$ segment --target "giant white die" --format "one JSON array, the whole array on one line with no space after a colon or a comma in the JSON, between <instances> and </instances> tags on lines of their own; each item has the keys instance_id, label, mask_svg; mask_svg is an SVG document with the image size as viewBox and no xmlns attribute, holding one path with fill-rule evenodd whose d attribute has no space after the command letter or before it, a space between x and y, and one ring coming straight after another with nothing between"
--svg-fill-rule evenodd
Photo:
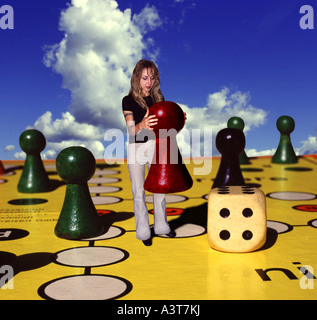
<instances>
[{"instance_id":1,"label":"giant white die","mask_svg":"<svg viewBox=\"0 0 317 320\"><path fill-rule=\"evenodd\" d=\"M247 186L222 186L224 187L215 188L210 191L208 198L208 240L211 247L217 250L227 252L250 252L258 249L262 247L266 241L267 228L266 207L266 201L264 193L258 188Z\"/></svg>"}]
</instances>

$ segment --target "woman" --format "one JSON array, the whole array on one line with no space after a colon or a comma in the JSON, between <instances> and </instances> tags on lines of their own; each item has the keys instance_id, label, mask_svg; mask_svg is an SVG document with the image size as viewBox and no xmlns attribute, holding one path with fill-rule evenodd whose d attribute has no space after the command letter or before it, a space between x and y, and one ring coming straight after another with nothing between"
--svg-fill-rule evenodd
<instances>
[{"instance_id":1,"label":"woman","mask_svg":"<svg viewBox=\"0 0 317 320\"><path fill-rule=\"evenodd\" d=\"M148 108L155 103L161 101L165 101L160 89L159 71L152 61L144 60L140 60L136 65L131 78L131 88L128 96L124 97L122 101L123 112L127 125L129 134L128 155L128 168L130 176L133 197L134 211L136 226L136 234L137 238L143 241L144 245L149 246L152 244L151 233L149 222L148 211L146 206L144 185L145 177L145 165L147 165L149 170L155 149L155 135L152 128L157 124L157 119L154 115L150 116ZM153 194L154 208L154 233L160 235L164 234L170 237L175 237L175 232L170 229L166 216L166 202L164 194Z\"/></svg>"}]
</instances>

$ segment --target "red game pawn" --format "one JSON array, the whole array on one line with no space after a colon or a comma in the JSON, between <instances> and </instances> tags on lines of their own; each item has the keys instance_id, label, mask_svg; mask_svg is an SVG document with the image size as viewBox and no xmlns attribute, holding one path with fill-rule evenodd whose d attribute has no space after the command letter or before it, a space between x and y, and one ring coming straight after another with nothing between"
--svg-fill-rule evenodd
<instances>
[{"instance_id":1,"label":"red game pawn","mask_svg":"<svg viewBox=\"0 0 317 320\"><path fill-rule=\"evenodd\" d=\"M6 171L0 159L0 175L7 173L6 172Z\"/></svg>"},{"instance_id":2,"label":"red game pawn","mask_svg":"<svg viewBox=\"0 0 317 320\"><path fill-rule=\"evenodd\" d=\"M155 115L159 122L153 128L156 135L156 148L150 169L144 185L144 189L152 193L172 193L181 192L190 189L193 183L192 179L183 161L177 145L176 135L183 127L185 123L184 111L175 103L166 101L156 103L149 108L149 115Z\"/></svg>"}]
</instances>

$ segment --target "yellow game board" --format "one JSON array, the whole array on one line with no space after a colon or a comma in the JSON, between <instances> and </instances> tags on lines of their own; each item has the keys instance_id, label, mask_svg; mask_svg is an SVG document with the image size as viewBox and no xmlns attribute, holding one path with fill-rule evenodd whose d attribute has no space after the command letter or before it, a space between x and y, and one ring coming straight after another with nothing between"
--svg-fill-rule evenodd
<instances>
[{"instance_id":1,"label":"yellow game board","mask_svg":"<svg viewBox=\"0 0 317 320\"><path fill-rule=\"evenodd\" d=\"M107 227L107 232L98 238L79 241L71 241L58 238L54 235L54 229L64 200L65 184L48 193L28 194L18 193L17 186L24 162L3 161L8 173L0 177L0 238L1 246L0 259L2 267L0 277L1 285L0 300L23 299L57 299L184 300L235 299L317 299L317 293L317 228L317 157L312 155L300 158L296 165L271 164L271 157L251 159L251 164L241 166L246 183L259 187L266 194L268 225L268 239L264 247L256 252L240 254L218 252L210 248L207 239L207 197L219 166L220 158L204 159L212 165L212 172L207 175L194 175L194 170L200 166L192 161L187 166L194 181L193 187L188 191L167 196L168 208L168 219L172 228L176 230L177 238L154 237L152 246L146 247L136 238L130 182L126 163L110 166L100 159L94 176L89 182L90 192L103 222ZM46 161L45 166L51 180L61 180L56 172L55 161ZM148 210L153 209L151 195L147 194ZM150 212L150 224L154 221Z\"/></svg>"}]
</instances>

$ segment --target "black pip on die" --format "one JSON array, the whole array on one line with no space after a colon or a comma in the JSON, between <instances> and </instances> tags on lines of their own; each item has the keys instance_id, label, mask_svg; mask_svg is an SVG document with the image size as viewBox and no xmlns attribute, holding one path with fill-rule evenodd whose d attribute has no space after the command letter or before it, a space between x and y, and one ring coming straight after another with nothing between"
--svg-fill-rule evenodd
<instances>
[{"instance_id":1,"label":"black pip on die","mask_svg":"<svg viewBox=\"0 0 317 320\"><path fill-rule=\"evenodd\" d=\"M211 190L208 197L208 240L211 247L217 250L227 252L249 252L254 251L262 247L266 241L267 228L266 207L266 201L264 193L257 188L248 186L223 186Z\"/></svg>"}]
</instances>

